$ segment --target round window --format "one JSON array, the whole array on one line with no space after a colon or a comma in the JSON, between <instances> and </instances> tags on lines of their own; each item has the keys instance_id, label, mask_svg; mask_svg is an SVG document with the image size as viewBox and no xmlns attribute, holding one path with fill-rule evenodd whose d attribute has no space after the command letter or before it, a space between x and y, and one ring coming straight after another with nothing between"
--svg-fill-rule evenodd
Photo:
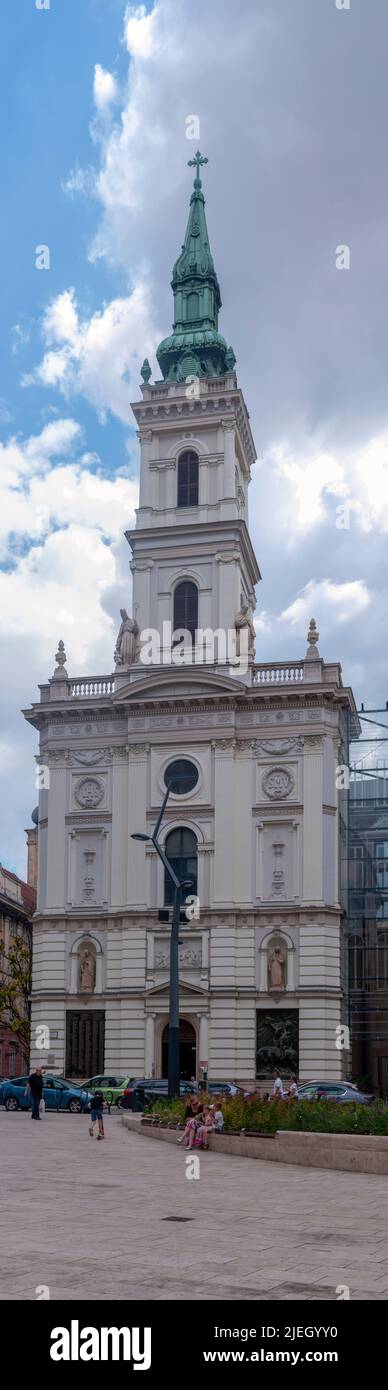
<instances>
[{"instance_id":1,"label":"round window","mask_svg":"<svg viewBox=\"0 0 388 1390\"><path fill-rule=\"evenodd\" d=\"M198 770L194 764L185 759L177 759L170 763L165 771L164 776L165 785L170 787L171 791L176 795L184 795L191 791L197 784L199 775Z\"/></svg>"}]
</instances>

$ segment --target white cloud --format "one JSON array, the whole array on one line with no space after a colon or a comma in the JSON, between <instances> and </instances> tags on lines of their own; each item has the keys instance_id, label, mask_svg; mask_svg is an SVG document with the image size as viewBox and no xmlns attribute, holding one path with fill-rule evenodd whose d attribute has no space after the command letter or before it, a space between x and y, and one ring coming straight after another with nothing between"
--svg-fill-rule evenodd
<instances>
[{"instance_id":1,"label":"white cloud","mask_svg":"<svg viewBox=\"0 0 388 1390\"><path fill-rule=\"evenodd\" d=\"M88 319L80 320L74 289L66 290L50 303L43 320L43 334L49 349L34 373L22 379L25 386L37 381L48 387L55 385L67 398L72 391L81 393L97 409L100 419L104 419L104 412L109 411L124 423L133 425L133 416L130 408L131 394L133 390L138 396L140 367L145 356L152 359L161 334L154 326L148 285L140 279L128 297L116 298Z\"/></svg>"},{"instance_id":2,"label":"white cloud","mask_svg":"<svg viewBox=\"0 0 388 1390\"><path fill-rule=\"evenodd\" d=\"M99 112L105 112L112 104L118 100L118 90L116 80L113 74L105 69L97 62L94 71L94 82L93 93L96 106Z\"/></svg>"},{"instance_id":3,"label":"white cloud","mask_svg":"<svg viewBox=\"0 0 388 1390\"><path fill-rule=\"evenodd\" d=\"M338 531L354 529L365 532L375 529L384 532L388 530L388 432L368 441L362 448L345 449L339 446L335 455L322 450L311 440L307 452L301 452L296 456L288 442L274 443L265 456L259 477L253 486L260 488L264 474L271 493L276 493L276 511L278 525L287 531L291 546L300 542L301 533L305 535L330 519Z\"/></svg>"},{"instance_id":4,"label":"white cloud","mask_svg":"<svg viewBox=\"0 0 388 1390\"><path fill-rule=\"evenodd\" d=\"M129 53L139 59L150 59L155 49L155 33L159 10L159 5L154 6L151 12L147 13L146 6L143 4L139 6L129 5L126 10L124 31L125 39Z\"/></svg>"},{"instance_id":5,"label":"white cloud","mask_svg":"<svg viewBox=\"0 0 388 1390\"><path fill-rule=\"evenodd\" d=\"M102 537L117 545L120 541L125 524L133 517L138 495L138 484L117 473L109 478L102 476L99 460L88 452L76 461L55 462L61 456L69 453L74 443L79 441L80 427L73 419L63 419L46 425L40 435L24 440L12 438L4 445L0 445L0 555L8 564L14 562L11 579L17 581L20 563L22 574L30 563L35 572L46 571L46 545L48 533L54 528L65 536L72 527L85 528L86 532L96 532L96 539L108 561L108 553ZM20 548L29 547L27 557L17 560ZM3 622L9 622L9 609L4 606ZM46 538L42 548L30 545L42 538Z\"/></svg>"},{"instance_id":6,"label":"white cloud","mask_svg":"<svg viewBox=\"0 0 388 1390\"><path fill-rule=\"evenodd\" d=\"M104 478L99 459L87 451L77 461L68 456L81 437L80 427L73 419L58 419L46 425L38 436L10 438L0 448L0 557L9 568L0 569L0 639L6 662L0 692L0 721L7 734L8 760L0 756L0 780L3 776L2 801L8 808L3 830L3 852L21 873L26 869L21 829L37 799L34 775L34 737L20 716L20 707L40 697L37 686L53 673L58 640L65 640L69 674L111 671L121 595L130 608L127 547L122 535L125 525L133 525L138 485L118 473Z\"/></svg>"},{"instance_id":7,"label":"white cloud","mask_svg":"<svg viewBox=\"0 0 388 1390\"><path fill-rule=\"evenodd\" d=\"M76 345L78 336L78 319L75 292L74 288L63 292L51 301L45 314L43 326L44 335L47 343L67 342Z\"/></svg>"},{"instance_id":8,"label":"white cloud","mask_svg":"<svg viewBox=\"0 0 388 1390\"><path fill-rule=\"evenodd\" d=\"M358 617L368 609L373 598L363 579L356 579L347 582L337 583L329 579L316 580L310 579L298 597L280 614L280 619L295 628L300 628L314 616L319 626L324 624L326 629L349 622Z\"/></svg>"},{"instance_id":9,"label":"white cloud","mask_svg":"<svg viewBox=\"0 0 388 1390\"><path fill-rule=\"evenodd\" d=\"M282 478L290 484L287 496L287 521L291 531L308 530L322 520L325 515L325 492L337 493L341 497L346 490L343 465L331 455L323 452L311 453L306 458L298 459L288 452L284 443L273 446L272 455L275 468Z\"/></svg>"}]
</instances>

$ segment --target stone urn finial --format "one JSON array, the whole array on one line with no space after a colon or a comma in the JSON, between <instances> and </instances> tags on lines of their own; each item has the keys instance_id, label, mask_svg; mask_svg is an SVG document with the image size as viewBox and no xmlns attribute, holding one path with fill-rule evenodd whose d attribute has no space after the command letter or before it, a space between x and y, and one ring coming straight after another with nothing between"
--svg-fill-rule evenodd
<instances>
[{"instance_id":1,"label":"stone urn finial","mask_svg":"<svg viewBox=\"0 0 388 1390\"><path fill-rule=\"evenodd\" d=\"M67 671L65 667L65 663L67 659L63 640L60 640L58 644L58 649L55 655L55 660L57 664L53 674L53 679L63 679L63 677L67 678Z\"/></svg>"},{"instance_id":2,"label":"stone urn finial","mask_svg":"<svg viewBox=\"0 0 388 1390\"><path fill-rule=\"evenodd\" d=\"M147 385L150 379L151 375L151 368L149 362L147 358L145 358L141 368L140 374L142 378L145 385Z\"/></svg>"},{"instance_id":3,"label":"stone urn finial","mask_svg":"<svg viewBox=\"0 0 388 1390\"><path fill-rule=\"evenodd\" d=\"M315 620L311 617L307 637L308 645L306 655L307 658L314 659L319 658L319 653L317 645L319 638L319 632L318 632Z\"/></svg>"}]
</instances>

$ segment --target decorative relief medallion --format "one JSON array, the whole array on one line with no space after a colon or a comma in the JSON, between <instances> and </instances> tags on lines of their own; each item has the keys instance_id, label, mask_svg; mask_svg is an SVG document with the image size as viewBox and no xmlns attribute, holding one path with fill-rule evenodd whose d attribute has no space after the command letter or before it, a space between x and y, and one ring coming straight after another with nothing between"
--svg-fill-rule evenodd
<instances>
[{"instance_id":1,"label":"decorative relief medallion","mask_svg":"<svg viewBox=\"0 0 388 1390\"><path fill-rule=\"evenodd\" d=\"M85 808L93 808L99 805L104 795L104 788L101 782L97 778L85 777L78 782L74 792L75 798L78 804Z\"/></svg>"},{"instance_id":2,"label":"decorative relief medallion","mask_svg":"<svg viewBox=\"0 0 388 1390\"><path fill-rule=\"evenodd\" d=\"M295 779L288 769L276 767L267 771L262 778L262 789L269 798L273 800L282 800L288 797L291 793L295 784Z\"/></svg>"},{"instance_id":3,"label":"decorative relief medallion","mask_svg":"<svg viewBox=\"0 0 388 1390\"><path fill-rule=\"evenodd\" d=\"M283 739L257 740L255 746L256 751L262 751L267 754L277 756L284 754L285 755L292 751L302 749L304 740L300 737L292 737Z\"/></svg>"}]
</instances>

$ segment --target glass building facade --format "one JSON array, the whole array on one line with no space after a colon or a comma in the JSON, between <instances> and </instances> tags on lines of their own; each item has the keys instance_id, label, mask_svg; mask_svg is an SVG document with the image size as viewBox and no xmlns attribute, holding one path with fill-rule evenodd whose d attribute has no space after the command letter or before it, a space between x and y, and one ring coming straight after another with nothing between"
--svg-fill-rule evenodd
<instances>
[{"instance_id":1,"label":"glass building facade","mask_svg":"<svg viewBox=\"0 0 388 1390\"><path fill-rule=\"evenodd\" d=\"M352 1077L364 1088L388 1099L388 704L385 709L367 710L363 708L348 719L348 756L349 776L342 792L341 820L343 905L345 910L345 940L347 947L349 1022L352 1064Z\"/></svg>"}]
</instances>

